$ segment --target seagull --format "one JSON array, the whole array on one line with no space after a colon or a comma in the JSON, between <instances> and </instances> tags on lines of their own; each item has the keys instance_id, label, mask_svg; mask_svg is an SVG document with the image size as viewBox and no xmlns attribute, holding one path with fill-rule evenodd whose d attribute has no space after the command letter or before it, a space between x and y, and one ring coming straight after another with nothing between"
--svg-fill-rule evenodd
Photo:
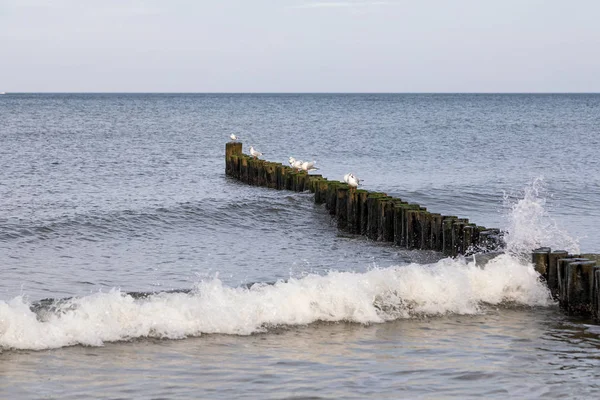
<instances>
[{"instance_id":1,"label":"seagull","mask_svg":"<svg viewBox=\"0 0 600 400\"><path fill-rule=\"evenodd\" d=\"M347 184L352 188L357 188L360 183L360 179L352 174L350 173L348 177L348 179Z\"/></svg>"},{"instance_id":2,"label":"seagull","mask_svg":"<svg viewBox=\"0 0 600 400\"><path fill-rule=\"evenodd\" d=\"M308 161L302 163L301 168L302 170L307 172L315 170L319 169L313 166L316 162L317 161L308 162Z\"/></svg>"},{"instance_id":3,"label":"seagull","mask_svg":"<svg viewBox=\"0 0 600 400\"><path fill-rule=\"evenodd\" d=\"M255 159L264 154L262 153L257 151L252 147L254 146L250 146L250 155L254 157Z\"/></svg>"},{"instance_id":4,"label":"seagull","mask_svg":"<svg viewBox=\"0 0 600 400\"><path fill-rule=\"evenodd\" d=\"M344 182L348 184L349 179L350 175L353 175L350 173L348 173L344 175L343 180Z\"/></svg>"},{"instance_id":5,"label":"seagull","mask_svg":"<svg viewBox=\"0 0 600 400\"><path fill-rule=\"evenodd\" d=\"M290 156L288 161L291 167L292 165L292 168L296 160L295 158Z\"/></svg>"},{"instance_id":6,"label":"seagull","mask_svg":"<svg viewBox=\"0 0 600 400\"><path fill-rule=\"evenodd\" d=\"M295 160L292 165L292 169L293 168L299 171L300 169L301 171L302 167L303 161L299 160Z\"/></svg>"},{"instance_id":7,"label":"seagull","mask_svg":"<svg viewBox=\"0 0 600 400\"><path fill-rule=\"evenodd\" d=\"M229 137L230 137L231 140L235 142L236 140L237 142L238 138L234 133L231 133Z\"/></svg>"}]
</instances>

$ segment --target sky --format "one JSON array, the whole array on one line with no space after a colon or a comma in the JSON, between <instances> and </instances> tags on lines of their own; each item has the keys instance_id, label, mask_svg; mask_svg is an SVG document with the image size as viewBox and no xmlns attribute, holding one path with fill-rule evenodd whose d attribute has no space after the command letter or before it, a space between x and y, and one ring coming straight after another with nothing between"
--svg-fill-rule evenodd
<instances>
[{"instance_id":1,"label":"sky","mask_svg":"<svg viewBox=\"0 0 600 400\"><path fill-rule=\"evenodd\" d=\"M600 92L600 0L207 0L0 0L0 92Z\"/></svg>"}]
</instances>

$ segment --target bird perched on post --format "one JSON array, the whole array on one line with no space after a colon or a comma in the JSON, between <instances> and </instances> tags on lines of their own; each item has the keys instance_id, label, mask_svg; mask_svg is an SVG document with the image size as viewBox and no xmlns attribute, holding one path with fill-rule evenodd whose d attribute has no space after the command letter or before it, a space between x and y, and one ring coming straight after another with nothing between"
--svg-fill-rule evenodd
<instances>
[{"instance_id":1,"label":"bird perched on post","mask_svg":"<svg viewBox=\"0 0 600 400\"><path fill-rule=\"evenodd\" d=\"M352 174L349 174L347 184L352 188L356 189L360 183L360 179Z\"/></svg>"},{"instance_id":2,"label":"bird perched on post","mask_svg":"<svg viewBox=\"0 0 600 400\"><path fill-rule=\"evenodd\" d=\"M310 172L308 171L318 170L318 168L314 167L314 164L317 162L315 161L310 162L306 161L308 162L304 162L301 164L301 168L303 171Z\"/></svg>"},{"instance_id":3,"label":"bird perched on post","mask_svg":"<svg viewBox=\"0 0 600 400\"><path fill-rule=\"evenodd\" d=\"M250 155L256 159L257 158L263 155L263 153L257 151L252 147L254 146L250 146Z\"/></svg>"},{"instance_id":4,"label":"bird perched on post","mask_svg":"<svg viewBox=\"0 0 600 400\"><path fill-rule=\"evenodd\" d=\"M234 133L231 133L229 137L230 137L231 140L235 142L236 140L237 142L238 138Z\"/></svg>"}]
</instances>

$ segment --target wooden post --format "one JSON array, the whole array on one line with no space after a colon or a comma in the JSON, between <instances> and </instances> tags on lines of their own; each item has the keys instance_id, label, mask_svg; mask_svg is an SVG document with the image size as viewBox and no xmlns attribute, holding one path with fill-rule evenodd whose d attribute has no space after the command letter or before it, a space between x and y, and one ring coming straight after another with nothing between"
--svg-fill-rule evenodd
<instances>
[{"instance_id":1,"label":"wooden post","mask_svg":"<svg viewBox=\"0 0 600 400\"><path fill-rule=\"evenodd\" d=\"M243 155L240 159L240 175L242 182L249 184L250 183L249 172L249 157Z\"/></svg>"},{"instance_id":2,"label":"wooden post","mask_svg":"<svg viewBox=\"0 0 600 400\"><path fill-rule=\"evenodd\" d=\"M379 236L379 227L381 219L380 215L379 206L380 200L386 196L384 193L372 192L367 195L368 220L367 225L367 238L374 240L378 240Z\"/></svg>"},{"instance_id":3,"label":"wooden post","mask_svg":"<svg viewBox=\"0 0 600 400\"><path fill-rule=\"evenodd\" d=\"M443 247L442 223L443 219L441 214L435 213L430 214L431 218L431 240L430 238L431 245L431 249L437 251L442 251Z\"/></svg>"},{"instance_id":4,"label":"wooden post","mask_svg":"<svg viewBox=\"0 0 600 400\"><path fill-rule=\"evenodd\" d=\"M463 227L462 240L462 250L461 254L465 255L470 254L471 251L472 253L473 236L474 228L474 224L468 224Z\"/></svg>"},{"instance_id":5,"label":"wooden post","mask_svg":"<svg viewBox=\"0 0 600 400\"><path fill-rule=\"evenodd\" d=\"M380 221L378 231L378 240L389 242L393 242L394 238L394 199L390 197L382 198L379 204L379 209Z\"/></svg>"},{"instance_id":6,"label":"wooden post","mask_svg":"<svg viewBox=\"0 0 600 400\"><path fill-rule=\"evenodd\" d=\"M336 215L337 195L337 186L341 184L341 182L335 181L330 181L328 185L327 194L326 206L329 211L330 215L334 216Z\"/></svg>"},{"instance_id":7,"label":"wooden post","mask_svg":"<svg viewBox=\"0 0 600 400\"><path fill-rule=\"evenodd\" d=\"M231 176L233 171L232 171L230 162L231 158L231 156L235 155L240 156L242 153L242 143L238 142L229 142L227 143L226 144L225 154L226 170L226 175L227 175Z\"/></svg>"},{"instance_id":8,"label":"wooden post","mask_svg":"<svg viewBox=\"0 0 600 400\"><path fill-rule=\"evenodd\" d=\"M532 262L536 271L548 282L549 257L551 250L549 247L543 247L534 250L532 254Z\"/></svg>"},{"instance_id":9,"label":"wooden post","mask_svg":"<svg viewBox=\"0 0 600 400\"><path fill-rule=\"evenodd\" d=\"M349 189L348 185L344 184L337 185L336 202L336 209L337 225L338 229L342 230L346 230L347 228L348 206L347 208L348 200L348 193Z\"/></svg>"},{"instance_id":10,"label":"wooden post","mask_svg":"<svg viewBox=\"0 0 600 400\"><path fill-rule=\"evenodd\" d=\"M458 218L454 216L443 216L443 233L442 231L443 239L443 253L448 256L452 256L454 251L453 250L453 224Z\"/></svg>"},{"instance_id":11,"label":"wooden post","mask_svg":"<svg viewBox=\"0 0 600 400\"><path fill-rule=\"evenodd\" d=\"M356 190L357 196L357 202L358 214L359 216L357 225L358 225L357 229L357 233L362 235L366 235L367 231L368 221L368 212L367 201L369 193L368 191L360 189Z\"/></svg>"},{"instance_id":12,"label":"wooden post","mask_svg":"<svg viewBox=\"0 0 600 400\"><path fill-rule=\"evenodd\" d=\"M556 297L558 296L558 291L559 287L558 280L558 259L568 258L568 252L563 250L552 251L549 255L548 268L547 276L548 274L547 283L549 288L553 296Z\"/></svg>"},{"instance_id":13,"label":"wooden post","mask_svg":"<svg viewBox=\"0 0 600 400\"><path fill-rule=\"evenodd\" d=\"M360 217L358 205L358 195L356 189L351 188L348 190L347 201L347 229L349 233L354 234L359 233L359 223Z\"/></svg>"},{"instance_id":14,"label":"wooden post","mask_svg":"<svg viewBox=\"0 0 600 400\"><path fill-rule=\"evenodd\" d=\"M563 258L558 260L558 295L559 305L567 310L569 306L568 301L568 275L569 271L568 266L571 263L582 261L587 261L586 259L576 258L571 256L567 256L567 258Z\"/></svg>"},{"instance_id":15,"label":"wooden post","mask_svg":"<svg viewBox=\"0 0 600 400\"><path fill-rule=\"evenodd\" d=\"M568 311L575 314L588 314L592 312L592 305L593 301L592 297L594 285L593 279L594 277L594 268L597 262L584 259L579 259L583 261L568 263L566 292Z\"/></svg>"}]
</instances>

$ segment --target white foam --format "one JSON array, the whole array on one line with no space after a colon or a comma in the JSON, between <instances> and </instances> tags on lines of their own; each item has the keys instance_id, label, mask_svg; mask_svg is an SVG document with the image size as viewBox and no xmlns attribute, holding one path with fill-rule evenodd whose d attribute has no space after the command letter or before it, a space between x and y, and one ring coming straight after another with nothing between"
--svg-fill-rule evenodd
<instances>
[{"instance_id":1,"label":"white foam","mask_svg":"<svg viewBox=\"0 0 600 400\"><path fill-rule=\"evenodd\" d=\"M16 349L48 349L78 344L97 346L109 341L116 341L142 337L152 337L176 339L210 333L245 335L264 331L272 326L307 324L317 321L344 321L360 323L378 323L395 319L426 315L431 316L449 313L468 314L485 312L485 304L497 305L506 301L533 306L544 306L551 303L549 294L530 264L523 264L506 254L494 259L483 269L462 259L446 259L431 265L411 265L372 270L365 273L332 272L324 276L312 275L270 285L255 285L250 288L235 288L224 286L218 278L200 282L193 294L161 293L142 300L137 300L116 290L75 299L62 306L62 311L45 315L40 320L21 296L0 304L0 347Z\"/></svg>"},{"instance_id":2,"label":"white foam","mask_svg":"<svg viewBox=\"0 0 600 400\"><path fill-rule=\"evenodd\" d=\"M525 188L523 197L512 203L505 195L505 206L510 210L506 217L508 223L506 239L507 251L512 254L528 254L536 248L544 246L567 251L574 254L578 254L580 250L578 241L569 236L568 233L559 228L556 222L549 214L546 208L546 198L542 196L545 188L543 178L537 178L529 186Z\"/></svg>"}]
</instances>

